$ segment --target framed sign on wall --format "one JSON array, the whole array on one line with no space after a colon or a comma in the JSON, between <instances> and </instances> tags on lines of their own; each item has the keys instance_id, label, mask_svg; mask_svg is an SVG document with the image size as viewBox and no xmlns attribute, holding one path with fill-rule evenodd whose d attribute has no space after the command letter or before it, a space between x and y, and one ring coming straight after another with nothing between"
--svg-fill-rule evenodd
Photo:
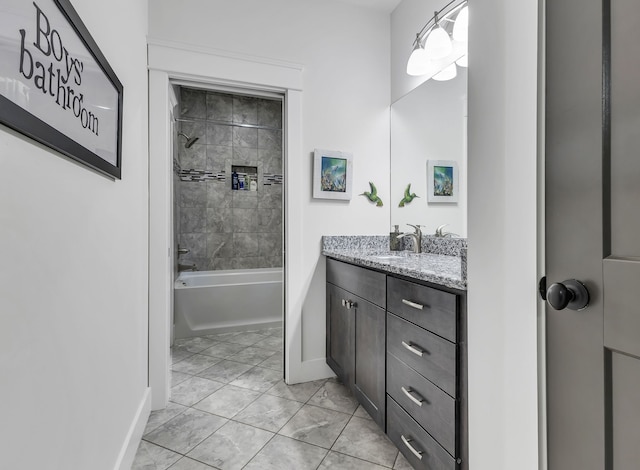
<instances>
[{"instance_id":1,"label":"framed sign on wall","mask_svg":"<svg viewBox=\"0 0 640 470\"><path fill-rule=\"evenodd\" d=\"M51 148L112 178L121 178L122 119L123 87L69 0L0 0L0 123L5 125Z\"/></svg>"}]
</instances>

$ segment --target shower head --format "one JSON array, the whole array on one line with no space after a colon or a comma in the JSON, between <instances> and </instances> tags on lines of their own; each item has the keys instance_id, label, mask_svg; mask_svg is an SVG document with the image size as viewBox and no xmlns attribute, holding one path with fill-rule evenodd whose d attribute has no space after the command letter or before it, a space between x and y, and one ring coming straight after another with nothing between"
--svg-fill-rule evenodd
<instances>
[{"instance_id":1,"label":"shower head","mask_svg":"<svg viewBox=\"0 0 640 470\"><path fill-rule=\"evenodd\" d=\"M177 134L186 138L185 148L190 148L195 142L199 140L199 137L191 137L184 133L180 132Z\"/></svg>"}]
</instances>

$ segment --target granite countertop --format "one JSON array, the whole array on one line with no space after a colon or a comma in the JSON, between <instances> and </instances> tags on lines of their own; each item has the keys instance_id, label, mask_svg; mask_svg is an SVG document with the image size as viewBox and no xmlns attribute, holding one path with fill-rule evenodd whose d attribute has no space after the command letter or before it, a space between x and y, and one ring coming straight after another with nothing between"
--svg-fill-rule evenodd
<instances>
[{"instance_id":1,"label":"granite countertop","mask_svg":"<svg viewBox=\"0 0 640 470\"><path fill-rule=\"evenodd\" d=\"M401 275L460 290L467 290L466 276L463 277L462 260L461 256L456 256L428 253L415 253L407 251L390 251L368 248L347 248L323 247L322 254L328 257L366 267L372 268L389 273Z\"/></svg>"}]
</instances>

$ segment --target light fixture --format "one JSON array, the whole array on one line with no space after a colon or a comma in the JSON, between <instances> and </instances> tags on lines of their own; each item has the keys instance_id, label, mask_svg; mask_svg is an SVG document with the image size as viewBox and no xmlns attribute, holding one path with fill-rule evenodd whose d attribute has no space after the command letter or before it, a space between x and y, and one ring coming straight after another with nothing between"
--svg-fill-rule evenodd
<instances>
[{"instance_id":1,"label":"light fixture","mask_svg":"<svg viewBox=\"0 0 640 470\"><path fill-rule=\"evenodd\" d=\"M438 80L447 80L456 77L456 63L460 66L466 67L467 59L468 0L453 0L439 11L435 12L433 16L421 30L417 33L407 65L407 74L415 76L424 76Z\"/></svg>"},{"instance_id":2,"label":"light fixture","mask_svg":"<svg viewBox=\"0 0 640 470\"><path fill-rule=\"evenodd\" d=\"M456 77L457 73L456 64L452 63L441 71L432 77L433 80L440 81L445 81L450 80Z\"/></svg>"},{"instance_id":3,"label":"light fixture","mask_svg":"<svg viewBox=\"0 0 640 470\"><path fill-rule=\"evenodd\" d=\"M428 70L428 65L429 65L425 50L420 40L419 35L417 35L414 48L409 58L407 65L407 75L418 76L426 74Z\"/></svg>"}]
</instances>

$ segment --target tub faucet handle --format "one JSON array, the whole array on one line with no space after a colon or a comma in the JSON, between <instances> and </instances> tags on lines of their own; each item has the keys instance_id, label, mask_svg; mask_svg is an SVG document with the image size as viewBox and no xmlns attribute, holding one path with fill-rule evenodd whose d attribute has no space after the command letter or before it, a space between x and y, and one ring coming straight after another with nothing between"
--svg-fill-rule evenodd
<instances>
[{"instance_id":1,"label":"tub faucet handle","mask_svg":"<svg viewBox=\"0 0 640 470\"><path fill-rule=\"evenodd\" d=\"M187 254L191 251L190 250L185 248L180 248L182 247L178 246L178 255L182 255Z\"/></svg>"}]
</instances>

